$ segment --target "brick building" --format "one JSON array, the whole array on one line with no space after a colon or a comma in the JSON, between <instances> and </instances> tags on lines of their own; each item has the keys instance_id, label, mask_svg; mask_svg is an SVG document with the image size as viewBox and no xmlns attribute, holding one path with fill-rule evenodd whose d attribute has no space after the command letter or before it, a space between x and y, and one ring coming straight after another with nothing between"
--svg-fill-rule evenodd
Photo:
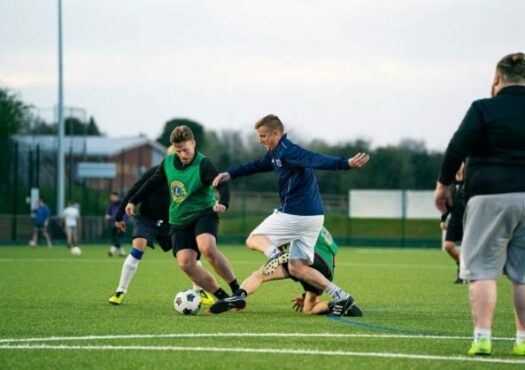
<instances>
[{"instance_id":1,"label":"brick building","mask_svg":"<svg viewBox=\"0 0 525 370\"><path fill-rule=\"evenodd\" d=\"M117 190L125 191L130 188L133 184L149 167L160 163L165 154L166 147L144 136L128 137L84 136L65 136L64 145L67 181L80 182L77 170L78 164L82 162L115 163L116 167L116 175L110 182L109 186ZM14 137L19 146L20 151L27 160L22 160L20 172L23 181L25 174L32 173L30 167L38 167L37 183L41 186L54 184L56 171L57 137L50 135L19 135ZM95 188L108 188L108 182L97 179L88 179L88 186Z\"/></svg>"}]
</instances>

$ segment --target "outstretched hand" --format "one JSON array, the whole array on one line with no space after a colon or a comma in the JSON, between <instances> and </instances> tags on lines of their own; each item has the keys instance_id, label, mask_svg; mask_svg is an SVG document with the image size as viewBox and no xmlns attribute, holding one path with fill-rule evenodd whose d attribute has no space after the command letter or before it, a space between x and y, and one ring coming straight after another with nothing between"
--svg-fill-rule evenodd
<instances>
[{"instance_id":1,"label":"outstretched hand","mask_svg":"<svg viewBox=\"0 0 525 370\"><path fill-rule=\"evenodd\" d=\"M303 311L304 305L304 297L301 295L299 295L291 300L292 303L293 301L293 305L292 308L297 312Z\"/></svg>"},{"instance_id":2,"label":"outstretched hand","mask_svg":"<svg viewBox=\"0 0 525 370\"><path fill-rule=\"evenodd\" d=\"M135 205L132 203L128 203L125 208L125 211L128 216L134 216L135 214Z\"/></svg>"},{"instance_id":3,"label":"outstretched hand","mask_svg":"<svg viewBox=\"0 0 525 370\"><path fill-rule=\"evenodd\" d=\"M227 172L223 172L216 176L212 183L213 188L214 187L216 187L221 183L227 181L231 179L231 175Z\"/></svg>"},{"instance_id":4,"label":"outstretched hand","mask_svg":"<svg viewBox=\"0 0 525 370\"><path fill-rule=\"evenodd\" d=\"M370 157L367 153L362 153L360 152L358 153L348 160L349 167L352 168L360 168L362 167L369 161Z\"/></svg>"}]
</instances>

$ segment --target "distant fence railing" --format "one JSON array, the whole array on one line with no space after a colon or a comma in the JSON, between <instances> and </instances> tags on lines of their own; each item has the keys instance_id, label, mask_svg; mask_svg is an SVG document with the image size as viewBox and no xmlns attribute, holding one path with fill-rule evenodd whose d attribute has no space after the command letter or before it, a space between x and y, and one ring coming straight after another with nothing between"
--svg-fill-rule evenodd
<instances>
[{"instance_id":1,"label":"distant fence railing","mask_svg":"<svg viewBox=\"0 0 525 370\"><path fill-rule=\"evenodd\" d=\"M432 192L408 191L353 190L347 195L323 195L325 210L325 225L340 245L439 247L442 234L439 229L439 215L432 205ZM242 243L253 229L279 205L277 193L241 192L232 192L229 210L221 217L219 239L219 243ZM33 227L30 215L0 215L0 244L25 244L30 240ZM101 215L82 217L79 229L81 243L93 243L110 242L110 226ZM59 243L63 242L65 235L58 218L53 217L49 229L52 238ZM130 232L128 229L128 243Z\"/></svg>"}]
</instances>

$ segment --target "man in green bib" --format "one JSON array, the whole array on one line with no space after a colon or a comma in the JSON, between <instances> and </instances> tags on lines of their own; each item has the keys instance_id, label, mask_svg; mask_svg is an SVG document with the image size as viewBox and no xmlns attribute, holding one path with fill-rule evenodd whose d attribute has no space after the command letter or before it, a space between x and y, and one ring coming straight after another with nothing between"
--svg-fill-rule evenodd
<instances>
[{"instance_id":1,"label":"man in green bib","mask_svg":"<svg viewBox=\"0 0 525 370\"><path fill-rule=\"evenodd\" d=\"M302 295L293 299L293 308L306 314L328 314L333 313L339 316L362 316L362 312L355 303L355 302L342 313L336 312L334 305L320 298L323 291L303 281L297 279L290 275L288 271L288 264L279 265L275 271L269 275L265 275L262 267L251 274L241 285L240 289L235 292L233 296L219 301L212 305L207 312L217 314L233 309L243 309L246 305L246 297L254 293L264 282L289 278L300 283L303 287L305 291ZM319 235L314 248L314 261L311 267L323 274L329 281L333 280L335 268L335 256L337 253L338 247L327 229L323 227Z\"/></svg>"},{"instance_id":2,"label":"man in green bib","mask_svg":"<svg viewBox=\"0 0 525 370\"><path fill-rule=\"evenodd\" d=\"M190 128L186 126L177 126L171 134L170 140L175 149L175 153L167 155L157 170L144 184L130 200L126 208L126 214L134 215L135 205L141 202L143 197L159 186L168 186L170 195L169 222L174 254L180 267L188 276L191 280L220 299L228 297L227 293L221 288L215 278L205 269L196 263L201 253L209 262L214 269L229 285L234 293L239 287L230 263L218 249L216 243L219 221L218 214L225 212L228 206L230 194L228 185L217 187L221 198L216 202L214 194L214 189L211 185L214 178L218 175L218 171L209 159L195 150L196 144L193 134Z\"/></svg>"}]
</instances>

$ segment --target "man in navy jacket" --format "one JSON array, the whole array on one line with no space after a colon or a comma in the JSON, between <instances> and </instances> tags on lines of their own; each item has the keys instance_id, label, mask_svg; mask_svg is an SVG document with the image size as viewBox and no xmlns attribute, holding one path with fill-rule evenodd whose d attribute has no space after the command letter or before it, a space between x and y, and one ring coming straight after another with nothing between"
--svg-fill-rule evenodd
<instances>
[{"instance_id":1,"label":"man in navy jacket","mask_svg":"<svg viewBox=\"0 0 525 370\"><path fill-rule=\"evenodd\" d=\"M355 303L352 296L328 280L320 273L311 267L314 257L314 247L324 220L324 208L314 170L345 170L362 167L368 162L369 156L364 153L359 153L350 159L319 154L304 149L290 140L284 132L284 126L276 115L267 115L255 124L260 143L264 145L267 152L263 157L230 169L215 178L213 185L217 186L224 181L261 172L275 171L278 179L280 202L279 208L262 222L249 236L246 242L248 248L262 252L269 258L263 268L263 273L267 275L272 274L280 264L288 263L290 275L328 293L334 300L334 315L344 315ZM229 298L232 308L239 308L242 300L235 296ZM282 253L277 247L290 243L290 253Z\"/></svg>"}]
</instances>

